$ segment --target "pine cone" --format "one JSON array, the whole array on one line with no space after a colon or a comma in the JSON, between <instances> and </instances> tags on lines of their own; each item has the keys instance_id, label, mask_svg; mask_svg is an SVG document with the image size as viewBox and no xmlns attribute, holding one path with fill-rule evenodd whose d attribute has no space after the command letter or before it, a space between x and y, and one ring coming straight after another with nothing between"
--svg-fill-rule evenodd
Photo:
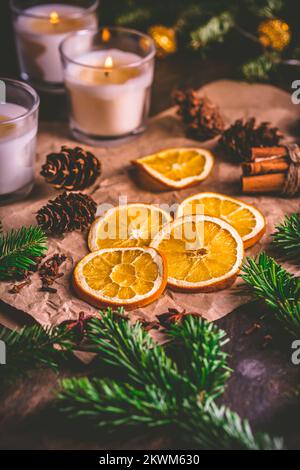
<instances>
[{"instance_id":1,"label":"pine cone","mask_svg":"<svg viewBox=\"0 0 300 470\"><path fill-rule=\"evenodd\" d=\"M56 189L78 190L82 190L92 185L101 172L101 165L97 158L90 152L86 151L79 147L71 148L62 145L61 151L57 153L52 153L47 156L47 161L42 167L41 174L49 184L53 185Z\"/></svg>"},{"instance_id":2,"label":"pine cone","mask_svg":"<svg viewBox=\"0 0 300 470\"><path fill-rule=\"evenodd\" d=\"M220 143L224 150L233 158L238 161L248 161L251 155L251 148L254 147L262 147L260 146L269 147L278 146L279 143L283 136L281 132L275 127L271 127L269 123L264 122L257 126L255 118L250 118L245 122L241 119L236 121L229 128L225 130L220 140Z\"/></svg>"},{"instance_id":3,"label":"pine cone","mask_svg":"<svg viewBox=\"0 0 300 470\"><path fill-rule=\"evenodd\" d=\"M208 97L198 97L194 90L191 89L186 91L177 91L175 94L175 101L177 105L179 105L178 115L180 115L186 127L187 135L198 140L202 141L210 139L220 134L224 129L224 124L223 119L220 113L219 107L212 103Z\"/></svg>"},{"instance_id":4,"label":"pine cone","mask_svg":"<svg viewBox=\"0 0 300 470\"><path fill-rule=\"evenodd\" d=\"M51 200L39 210L36 217L38 225L42 227L45 231L54 235L61 235L66 232L70 232L76 230L84 231L94 221L97 208L97 204L95 202L90 196L80 193L69 193L65 192L53 200Z\"/></svg>"}]
</instances>

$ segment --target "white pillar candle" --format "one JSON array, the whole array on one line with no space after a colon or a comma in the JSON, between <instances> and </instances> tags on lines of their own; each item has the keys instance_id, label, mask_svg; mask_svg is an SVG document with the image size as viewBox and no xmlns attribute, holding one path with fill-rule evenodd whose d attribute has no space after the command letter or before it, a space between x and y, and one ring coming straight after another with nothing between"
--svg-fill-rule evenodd
<instances>
[{"instance_id":1,"label":"white pillar candle","mask_svg":"<svg viewBox=\"0 0 300 470\"><path fill-rule=\"evenodd\" d=\"M80 30L93 29L97 27L97 18L95 12L87 12L84 8L56 3L47 5L47 4L39 5L26 9L23 14L17 16L14 23L15 27L17 48L23 78L53 83L63 83L63 74L59 51L59 46L66 36L72 32Z\"/></svg>"},{"instance_id":2,"label":"white pillar candle","mask_svg":"<svg viewBox=\"0 0 300 470\"><path fill-rule=\"evenodd\" d=\"M19 105L11 103L0 103L0 195L4 195L12 193L29 185L34 181L34 172L35 152L37 128L36 122L32 119L30 125L20 122L8 121L17 118L27 113L27 109Z\"/></svg>"},{"instance_id":3,"label":"white pillar candle","mask_svg":"<svg viewBox=\"0 0 300 470\"><path fill-rule=\"evenodd\" d=\"M86 53L76 58L76 63L68 62L65 71L65 85L69 93L71 108L71 127L85 134L96 136L111 137L126 135L138 129L143 124L145 112L147 115L150 96L150 91L153 79L153 61L140 68L141 57L136 54L116 49L105 49Z\"/></svg>"}]
</instances>

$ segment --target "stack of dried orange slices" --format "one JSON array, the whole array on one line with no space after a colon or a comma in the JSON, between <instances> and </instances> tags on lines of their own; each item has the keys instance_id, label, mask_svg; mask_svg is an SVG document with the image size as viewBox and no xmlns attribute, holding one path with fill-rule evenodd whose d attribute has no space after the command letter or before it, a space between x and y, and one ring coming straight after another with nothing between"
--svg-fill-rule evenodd
<instances>
[{"instance_id":1,"label":"stack of dried orange slices","mask_svg":"<svg viewBox=\"0 0 300 470\"><path fill-rule=\"evenodd\" d=\"M91 253L80 261L74 271L74 285L78 296L97 307L102 305L123 306L128 310L146 305L158 298L164 290L167 284L173 289L189 292L213 292L230 286L236 279L243 259L244 249L250 247L261 238L265 230L265 218L256 208L241 201L221 194L204 192L187 198L179 205L175 220L165 211L153 205L139 203L120 206L110 209L91 226L88 242ZM199 180L199 166L205 174L211 170L212 162L210 154L200 154L194 149L181 149L183 154L177 149L175 155L173 151L166 151L173 164L166 169L166 156L159 154L145 158L141 164L150 168L140 170L150 173L163 184L174 184L191 183L190 174L194 171L194 177Z\"/></svg>"}]
</instances>

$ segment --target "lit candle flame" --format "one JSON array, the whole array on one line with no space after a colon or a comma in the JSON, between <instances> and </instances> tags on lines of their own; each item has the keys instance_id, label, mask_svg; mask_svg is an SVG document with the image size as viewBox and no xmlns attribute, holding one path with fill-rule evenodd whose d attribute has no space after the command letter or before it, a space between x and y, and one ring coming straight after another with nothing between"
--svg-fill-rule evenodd
<instances>
[{"instance_id":1,"label":"lit candle flame","mask_svg":"<svg viewBox=\"0 0 300 470\"><path fill-rule=\"evenodd\" d=\"M113 66L113 61L112 57L108 56L105 60L104 67L107 69L111 69Z\"/></svg>"},{"instance_id":2,"label":"lit candle flame","mask_svg":"<svg viewBox=\"0 0 300 470\"><path fill-rule=\"evenodd\" d=\"M111 36L110 32L108 28L104 28L102 34L102 38L103 42L106 42L110 40L110 36Z\"/></svg>"},{"instance_id":3,"label":"lit candle flame","mask_svg":"<svg viewBox=\"0 0 300 470\"><path fill-rule=\"evenodd\" d=\"M50 23L54 25L59 23L60 20L59 15L59 14L55 11L50 14Z\"/></svg>"}]
</instances>

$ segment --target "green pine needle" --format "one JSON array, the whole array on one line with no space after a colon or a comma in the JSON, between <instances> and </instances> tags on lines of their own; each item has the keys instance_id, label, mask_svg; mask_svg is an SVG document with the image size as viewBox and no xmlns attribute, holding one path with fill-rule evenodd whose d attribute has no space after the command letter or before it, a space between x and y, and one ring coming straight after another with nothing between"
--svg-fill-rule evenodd
<instances>
[{"instance_id":1,"label":"green pine needle","mask_svg":"<svg viewBox=\"0 0 300 470\"><path fill-rule=\"evenodd\" d=\"M182 419L178 424L187 443L192 443L195 448L217 450L282 450L284 446L282 438L272 438L268 434L262 433L253 434L250 426L248 420L243 420L234 412L224 406L217 406L215 402L210 402L203 405L198 402L194 402L187 401L184 405L185 419Z\"/></svg>"},{"instance_id":2,"label":"green pine needle","mask_svg":"<svg viewBox=\"0 0 300 470\"><path fill-rule=\"evenodd\" d=\"M274 315L276 319L283 323L290 332L295 335L299 335L300 331L300 279L292 275L279 265L275 260L262 252L257 259L248 257L242 268L242 277L256 298L261 299L274 311Z\"/></svg>"},{"instance_id":3,"label":"green pine needle","mask_svg":"<svg viewBox=\"0 0 300 470\"><path fill-rule=\"evenodd\" d=\"M276 226L276 231L273 235L273 245L281 251L281 253L288 257L300 261L300 218L299 214L293 214L290 216L286 216L284 220L280 225Z\"/></svg>"},{"instance_id":4,"label":"green pine needle","mask_svg":"<svg viewBox=\"0 0 300 470\"><path fill-rule=\"evenodd\" d=\"M278 53L266 53L261 55L254 59L246 63L242 67L242 74L245 79L250 82L258 81L262 81L262 82L270 80L270 74L275 71L278 60Z\"/></svg>"},{"instance_id":5,"label":"green pine needle","mask_svg":"<svg viewBox=\"0 0 300 470\"><path fill-rule=\"evenodd\" d=\"M223 391L230 372L226 363L227 355L221 350L227 340L223 331L199 317L188 315L181 324L170 326L165 332L173 341L165 346L155 344L149 333L144 331L139 323L133 326L124 318L115 317L112 310L101 311L101 318L90 320L88 327L89 348L98 354L97 363L99 367L102 361L111 366L113 375L125 378L116 380L111 378L75 378L62 380L59 397L60 409L70 417L75 418L87 419L90 424L112 431L117 430L120 426L157 428L164 426L172 427L191 448L224 449L276 449L282 447L282 442L265 435L253 435L248 423L226 408L219 408L212 399Z\"/></svg>"},{"instance_id":6,"label":"green pine needle","mask_svg":"<svg viewBox=\"0 0 300 470\"><path fill-rule=\"evenodd\" d=\"M235 413L223 406L219 407L212 400L204 405L188 396L179 401L175 391L171 397L162 390L153 385L147 384L141 389L126 383L105 379L96 379L80 378L62 380L61 404L59 408L73 418L86 418L97 427L113 432L121 426L132 427L155 428L171 426L179 430L183 441L191 448L209 449L278 450L283 448L282 439L272 438L266 434L253 434L248 421L242 419Z\"/></svg>"},{"instance_id":7,"label":"green pine needle","mask_svg":"<svg viewBox=\"0 0 300 470\"><path fill-rule=\"evenodd\" d=\"M165 350L156 344L150 335L143 328L139 322L131 326L127 319L121 318L116 319L111 309L100 312L101 316L99 319L92 319L87 326L87 335L90 346L90 350L99 354L99 359L117 370L126 374L130 380L142 386L146 383L153 384L171 390L181 384L181 379L175 363L166 354Z\"/></svg>"},{"instance_id":8,"label":"green pine needle","mask_svg":"<svg viewBox=\"0 0 300 470\"><path fill-rule=\"evenodd\" d=\"M175 352L184 350L185 354L177 358L181 366L181 371L190 378L191 382L195 384L196 390L204 392L209 399L214 399L220 395L225 391L226 384L232 372L227 364L228 354L223 351L223 347L229 340L226 335L226 333L214 324L196 316L189 315L182 323L173 324L166 330L166 334L174 340L170 344L170 349Z\"/></svg>"},{"instance_id":9,"label":"green pine needle","mask_svg":"<svg viewBox=\"0 0 300 470\"><path fill-rule=\"evenodd\" d=\"M30 226L11 231L5 234L0 233L0 280L7 280L28 269L35 264L34 258L39 257L45 254L47 250L47 239L45 234L42 229L36 226Z\"/></svg>"},{"instance_id":10,"label":"green pine needle","mask_svg":"<svg viewBox=\"0 0 300 470\"><path fill-rule=\"evenodd\" d=\"M97 427L105 428L110 432L116 431L117 428L121 426L133 427L141 425L149 427L159 427L171 424L177 415L177 402L178 398L175 390L171 393L153 384L146 383L143 387L124 382L107 379L72 378L61 381L62 390L59 396L61 402L59 408L71 418L80 418L84 417Z\"/></svg>"},{"instance_id":11,"label":"green pine needle","mask_svg":"<svg viewBox=\"0 0 300 470\"><path fill-rule=\"evenodd\" d=\"M223 42L225 37L228 33L234 26L234 18L232 13L226 11L218 15L213 17L205 24L201 26L197 29L191 33L192 48L196 49L200 49L214 42Z\"/></svg>"},{"instance_id":12,"label":"green pine needle","mask_svg":"<svg viewBox=\"0 0 300 470\"><path fill-rule=\"evenodd\" d=\"M6 365L0 366L0 382L6 381L11 382L26 375L28 371L46 367L52 369L57 369L60 361L68 357L74 346L76 338L73 330L63 326L44 328L38 324L33 326L25 327L19 330L11 330L4 327L0 327L0 340L4 342L6 349Z\"/></svg>"}]
</instances>

